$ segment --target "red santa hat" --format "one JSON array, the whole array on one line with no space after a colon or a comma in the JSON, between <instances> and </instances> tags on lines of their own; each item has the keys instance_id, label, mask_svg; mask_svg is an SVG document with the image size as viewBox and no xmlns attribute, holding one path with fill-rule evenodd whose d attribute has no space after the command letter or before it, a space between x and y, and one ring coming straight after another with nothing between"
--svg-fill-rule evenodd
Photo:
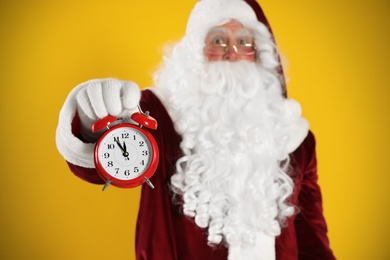
<instances>
[{"instance_id":1,"label":"red santa hat","mask_svg":"<svg viewBox=\"0 0 390 260\"><path fill-rule=\"evenodd\" d=\"M201 37L202 41L203 41L209 29L215 26L233 19L238 21L248 28L255 28L261 26L265 26L272 37L274 39L272 31L268 21L262 9L256 0L200 0L192 10L187 23L186 32L186 36L190 37L194 35ZM283 74L282 66L278 66L278 72L280 75L283 92L286 95L285 84L285 80ZM280 57L277 58L280 62Z\"/></svg>"}]
</instances>

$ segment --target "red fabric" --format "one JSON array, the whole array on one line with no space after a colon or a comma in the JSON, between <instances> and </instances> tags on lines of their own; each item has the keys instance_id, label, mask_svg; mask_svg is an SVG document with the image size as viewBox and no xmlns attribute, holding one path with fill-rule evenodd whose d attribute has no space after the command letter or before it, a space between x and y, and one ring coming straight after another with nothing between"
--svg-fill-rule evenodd
<instances>
[{"instance_id":1,"label":"red fabric","mask_svg":"<svg viewBox=\"0 0 390 260\"><path fill-rule=\"evenodd\" d=\"M150 90L145 90L142 95L141 106L144 111L150 111L151 115L157 119L159 126L157 130L151 132L158 143L161 156L158 168L151 180L156 189L152 189L145 184L142 188L140 206L136 230L136 250L137 260L219 260L227 260L227 250L224 246L212 247L207 245L206 230L197 227L193 221L182 214L179 203L173 202L173 197L169 187L170 176L174 173L175 163L181 152L179 146L181 139L174 129L173 124L166 110L156 96ZM282 234L276 239L276 260L328 260L335 259L329 246L326 223L322 213L322 201L320 189L317 183L317 174L315 150L315 140L313 134L310 132L304 142L291 156L291 165L294 170L294 178L295 187L291 202L298 207L299 213L295 216L290 218L287 226L282 230ZM81 179L94 183L104 183L99 177L94 169L87 169L69 164L71 169ZM75 130L78 124L73 124Z\"/></svg>"}]
</instances>

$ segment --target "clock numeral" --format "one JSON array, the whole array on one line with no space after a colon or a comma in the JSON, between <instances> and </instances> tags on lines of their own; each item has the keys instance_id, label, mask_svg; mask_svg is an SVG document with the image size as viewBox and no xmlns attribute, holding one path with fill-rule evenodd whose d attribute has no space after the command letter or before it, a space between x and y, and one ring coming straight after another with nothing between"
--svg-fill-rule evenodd
<instances>
[{"instance_id":1,"label":"clock numeral","mask_svg":"<svg viewBox=\"0 0 390 260\"><path fill-rule=\"evenodd\" d=\"M114 142L119 142L119 137L114 137Z\"/></svg>"},{"instance_id":2,"label":"clock numeral","mask_svg":"<svg viewBox=\"0 0 390 260\"><path fill-rule=\"evenodd\" d=\"M113 166L113 161L108 161L107 167L108 166L109 167L113 167L114 165Z\"/></svg>"},{"instance_id":3,"label":"clock numeral","mask_svg":"<svg viewBox=\"0 0 390 260\"><path fill-rule=\"evenodd\" d=\"M134 167L134 173L138 173L139 171L138 167Z\"/></svg>"},{"instance_id":4,"label":"clock numeral","mask_svg":"<svg viewBox=\"0 0 390 260\"><path fill-rule=\"evenodd\" d=\"M122 139L126 139L129 138L129 133L122 133Z\"/></svg>"},{"instance_id":5,"label":"clock numeral","mask_svg":"<svg viewBox=\"0 0 390 260\"><path fill-rule=\"evenodd\" d=\"M140 163L141 165L145 165L145 163L143 159Z\"/></svg>"},{"instance_id":6,"label":"clock numeral","mask_svg":"<svg viewBox=\"0 0 390 260\"><path fill-rule=\"evenodd\" d=\"M107 147L109 149L114 149L115 147L115 145L113 144L108 144Z\"/></svg>"},{"instance_id":7,"label":"clock numeral","mask_svg":"<svg viewBox=\"0 0 390 260\"><path fill-rule=\"evenodd\" d=\"M139 146L142 147L144 146L145 142L143 141L139 141Z\"/></svg>"},{"instance_id":8,"label":"clock numeral","mask_svg":"<svg viewBox=\"0 0 390 260\"><path fill-rule=\"evenodd\" d=\"M116 175L117 174L119 173L119 168L115 168Z\"/></svg>"},{"instance_id":9,"label":"clock numeral","mask_svg":"<svg viewBox=\"0 0 390 260\"><path fill-rule=\"evenodd\" d=\"M104 153L103 156L105 159L109 158L110 156L110 154L108 153Z\"/></svg>"},{"instance_id":10,"label":"clock numeral","mask_svg":"<svg viewBox=\"0 0 390 260\"><path fill-rule=\"evenodd\" d=\"M124 173L125 176L130 176L130 170L125 170Z\"/></svg>"},{"instance_id":11,"label":"clock numeral","mask_svg":"<svg viewBox=\"0 0 390 260\"><path fill-rule=\"evenodd\" d=\"M146 151L142 151L142 156L147 156L148 155L148 151L144 150Z\"/></svg>"}]
</instances>

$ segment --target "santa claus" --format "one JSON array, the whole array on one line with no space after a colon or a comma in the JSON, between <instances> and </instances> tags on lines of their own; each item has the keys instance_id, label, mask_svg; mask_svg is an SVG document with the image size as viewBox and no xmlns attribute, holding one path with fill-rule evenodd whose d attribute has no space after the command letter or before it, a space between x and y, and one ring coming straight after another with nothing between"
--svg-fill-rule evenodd
<instances>
[{"instance_id":1,"label":"santa claus","mask_svg":"<svg viewBox=\"0 0 390 260\"><path fill-rule=\"evenodd\" d=\"M185 35L167 54L161 67L155 74L155 87L140 91L136 83L114 79L91 80L76 87L69 95L61 111L57 131L57 146L74 173L81 178L92 183L104 183L94 168L93 154L94 144L100 134L91 132L91 125L95 120L110 115L126 117L135 111L139 105L157 119L160 127L152 133L158 144L161 157L156 173L151 179L156 189L143 186L136 232L136 245L137 259L173 259L177 260L206 259L252 260L293 259L334 259L327 237L327 230L322 211L321 193L317 181L314 135L309 130L307 121L301 117L301 108L297 102L286 97L285 83L276 46L266 18L255 0L202 0L196 4L189 18Z\"/></svg>"}]
</instances>

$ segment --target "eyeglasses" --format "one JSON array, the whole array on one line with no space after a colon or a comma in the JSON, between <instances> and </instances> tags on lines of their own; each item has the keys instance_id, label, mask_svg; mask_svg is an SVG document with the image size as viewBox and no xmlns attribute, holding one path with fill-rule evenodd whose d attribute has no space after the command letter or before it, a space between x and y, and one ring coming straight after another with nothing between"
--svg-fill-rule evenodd
<instances>
[{"instance_id":1,"label":"eyeglasses","mask_svg":"<svg viewBox=\"0 0 390 260\"><path fill-rule=\"evenodd\" d=\"M208 34L205 41L205 46L204 50L206 54L217 55L225 55L232 47L238 55L251 55L255 54L256 50L253 37L249 31L245 29L241 29L231 32L225 28L217 27L211 30Z\"/></svg>"},{"instance_id":2,"label":"eyeglasses","mask_svg":"<svg viewBox=\"0 0 390 260\"><path fill-rule=\"evenodd\" d=\"M211 43L206 45L205 47L205 51L207 54L218 55L225 55L231 49L229 48L233 48L236 53L240 55L251 55L255 54L256 50L256 46L254 44L250 43L242 43L238 43L233 45L230 45L226 43Z\"/></svg>"}]
</instances>

